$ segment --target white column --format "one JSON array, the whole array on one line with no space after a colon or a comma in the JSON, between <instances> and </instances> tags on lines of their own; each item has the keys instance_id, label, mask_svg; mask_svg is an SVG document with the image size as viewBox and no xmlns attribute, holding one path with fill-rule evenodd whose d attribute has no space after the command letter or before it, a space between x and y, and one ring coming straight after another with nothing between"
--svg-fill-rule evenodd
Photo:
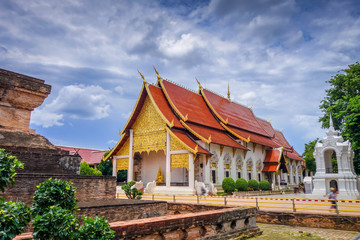
<instances>
[{"instance_id":1,"label":"white column","mask_svg":"<svg viewBox=\"0 0 360 240\"><path fill-rule=\"evenodd\" d=\"M299 185L299 177L298 170L298 166L296 166L295 169L296 170L295 175L296 184Z\"/></svg>"},{"instance_id":2,"label":"white column","mask_svg":"<svg viewBox=\"0 0 360 240\"><path fill-rule=\"evenodd\" d=\"M283 173L278 174L280 175L277 175L278 181L278 185L280 189L281 178L281 175Z\"/></svg>"},{"instance_id":3,"label":"white column","mask_svg":"<svg viewBox=\"0 0 360 240\"><path fill-rule=\"evenodd\" d=\"M293 173L293 169L294 171L293 166L291 163L290 168L290 175L289 173L290 177L290 184L293 185L294 184Z\"/></svg>"},{"instance_id":4,"label":"white column","mask_svg":"<svg viewBox=\"0 0 360 240\"><path fill-rule=\"evenodd\" d=\"M211 182L210 177L211 170L210 167L211 162L210 159L209 159L206 164L206 155L203 155L203 162L204 170L203 169L204 176L204 182L205 184L209 184Z\"/></svg>"},{"instance_id":5,"label":"white column","mask_svg":"<svg viewBox=\"0 0 360 240\"><path fill-rule=\"evenodd\" d=\"M272 190L274 190L276 182L276 178L275 180L276 176L276 173L274 172L270 173L272 174Z\"/></svg>"},{"instance_id":6,"label":"white column","mask_svg":"<svg viewBox=\"0 0 360 240\"><path fill-rule=\"evenodd\" d=\"M115 155L113 158L113 169L112 176L117 176L117 171L116 173L117 167L117 159Z\"/></svg>"},{"instance_id":7,"label":"white column","mask_svg":"<svg viewBox=\"0 0 360 240\"><path fill-rule=\"evenodd\" d=\"M192 189L194 189L194 168L193 157L192 153L190 153L188 154L189 158L189 187Z\"/></svg>"},{"instance_id":8,"label":"white column","mask_svg":"<svg viewBox=\"0 0 360 240\"><path fill-rule=\"evenodd\" d=\"M133 166L134 168L133 163L134 163L133 158L133 129L130 129L130 138L129 142L130 140L129 149L129 159L128 176L127 181L129 182L133 180Z\"/></svg>"},{"instance_id":9,"label":"white column","mask_svg":"<svg viewBox=\"0 0 360 240\"><path fill-rule=\"evenodd\" d=\"M218 181L220 182L217 182L221 184L225 176L224 177L225 168L223 158L224 154L224 150L223 153L219 158L219 161L217 165Z\"/></svg>"},{"instance_id":10,"label":"white column","mask_svg":"<svg viewBox=\"0 0 360 240\"><path fill-rule=\"evenodd\" d=\"M166 187L170 188L171 178L171 164L170 147L170 136L169 132L166 132Z\"/></svg>"},{"instance_id":11,"label":"white column","mask_svg":"<svg viewBox=\"0 0 360 240\"><path fill-rule=\"evenodd\" d=\"M237 178L237 173L236 162L236 158L234 157L232 157L231 162L231 168L230 177L232 177L236 182Z\"/></svg>"}]
</instances>

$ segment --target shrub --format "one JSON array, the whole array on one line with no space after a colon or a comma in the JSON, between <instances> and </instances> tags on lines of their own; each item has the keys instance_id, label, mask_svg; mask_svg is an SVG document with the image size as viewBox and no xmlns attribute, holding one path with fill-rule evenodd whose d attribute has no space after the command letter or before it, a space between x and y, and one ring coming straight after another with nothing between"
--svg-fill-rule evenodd
<instances>
[{"instance_id":1,"label":"shrub","mask_svg":"<svg viewBox=\"0 0 360 240\"><path fill-rule=\"evenodd\" d=\"M0 198L0 239L7 240L11 240L17 235L21 233L31 219L31 215L30 208L22 202L6 202Z\"/></svg>"},{"instance_id":2,"label":"shrub","mask_svg":"<svg viewBox=\"0 0 360 240\"><path fill-rule=\"evenodd\" d=\"M19 161L16 156L13 156L7 153L6 153L4 149L0 149L0 189L3 193L6 186L7 187L11 182L11 184L15 183L15 177L16 173L15 169L18 168L23 168L24 164Z\"/></svg>"},{"instance_id":3,"label":"shrub","mask_svg":"<svg viewBox=\"0 0 360 240\"><path fill-rule=\"evenodd\" d=\"M109 160L103 161L105 160L101 160L101 161L97 168L98 168L99 171L101 171L102 175L107 176L111 176L112 174L113 166L111 161Z\"/></svg>"},{"instance_id":4,"label":"shrub","mask_svg":"<svg viewBox=\"0 0 360 240\"><path fill-rule=\"evenodd\" d=\"M257 180L253 179L250 179L248 182L248 187L254 189L252 190L257 190L259 188L259 184Z\"/></svg>"},{"instance_id":5,"label":"shrub","mask_svg":"<svg viewBox=\"0 0 360 240\"><path fill-rule=\"evenodd\" d=\"M80 226L79 229L79 239L92 239L103 240L114 239L115 237L114 232L116 231L111 230L109 223L104 218L100 217L91 218L83 216L84 221L84 225Z\"/></svg>"},{"instance_id":6,"label":"shrub","mask_svg":"<svg viewBox=\"0 0 360 240\"><path fill-rule=\"evenodd\" d=\"M77 204L75 199L75 195L76 189L72 186L72 182L63 181L58 179L53 180L50 178L44 182L39 184L32 200L33 200L32 211L34 215L41 214L45 213L51 206L58 206L71 211L77 209Z\"/></svg>"},{"instance_id":7,"label":"shrub","mask_svg":"<svg viewBox=\"0 0 360 240\"><path fill-rule=\"evenodd\" d=\"M269 190L270 186L270 184L267 180L263 180L259 182L259 187L260 189L266 191L264 190Z\"/></svg>"},{"instance_id":8,"label":"shrub","mask_svg":"<svg viewBox=\"0 0 360 240\"><path fill-rule=\"evenodd\" d=\"M243 178L240 178L236 180L235 185L236 189L238 189L238 191L247 191L248 187L248 185L247 181Z\"/></svg>"},{"instance_id":9,"label":"shrub","mask_svg":"<svg viewBox=\"0 0 360 240\"><path fill-rule=\"evenodd\" d=\"M227 193L231 193L230 194L235 190L235 182L232 178L228 177L224 178L222 182L222 186L223 190Z\"/></svg>"},{"instance_id":10,"label":"shrub","mask_svg":"<svg viewBox=\"0 0 360 240\"><path fill-rule=\"evenodd\" d=\"M85 162L81 162L80 167L80 174L83 175L93 175L100 176L102 175L101 171L98 170L90 167L88 163L84 161Z\"/></svg>"},{"instance_id":11,"label":"shrub","mask_svg":"<svg viewBox=\"0 0 360 240\"><path fill-rule=\"evenodd\" d=\"M135 188L130 188L137 183L135 182L137 181L131 181L128 183L123 185L122 188L125 192L126 196L130 199L141 199L142 197L142 192L139 190Z\"/></svg>"},{"instance_id":12,"label":"shrub","mask_svg":"<svg viewBox=\"0 0 360 240\"><path fill-rule=\"evenodd\" d=\"M119 170L117 173L117 182L126 182L127 178L127 170Z\"/></svg>"},{"instance_id":13,"label":"shrub","mask_svg":"<svg viewBox=\"0 0 360 240\"><path fill-rule=\"evenodd\" d=\"M50 206L44 214L38 215L34 218L32 223L33 227L33 240L41 240L45 239L52 240L59 239L64 240L77 239L77 233L78 221L74 214L70 210L64 209L59 206Z\"/></svg>"}]
</instances>

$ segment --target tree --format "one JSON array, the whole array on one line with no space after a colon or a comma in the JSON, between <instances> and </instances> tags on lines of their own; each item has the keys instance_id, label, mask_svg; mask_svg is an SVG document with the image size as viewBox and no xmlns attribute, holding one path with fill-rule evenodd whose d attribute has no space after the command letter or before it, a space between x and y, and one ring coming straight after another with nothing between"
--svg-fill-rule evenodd
<instances>
[{"instance_id":1,"label":"tree","mask_svg":"<svg viewBox=\"0 0 360 240\"><path fill-rule=\"evenodd\" d=\"M136 181L130 181L129 183L125 184L121 187L124 191L126 195L129 199L135 199L135 198L140 200L142 197L142 192L136 188L134 187L133 189L132 186L134 186L136 183Z\"/></svg>"},{"instance_id":2,"label":"tree","mask_svg":"<svg viewBox=\"0 0 360 240\"><path fill-rule=\"evenodd\" d=\"M303 155L304 161L305 159L306 169L309 171L315 173L316 171L316 164L315 159L313 155L315 148L316 143L320 140L318 138L314 140L309 142L310 143L305 144L305 149Z\"/></svg>"},{"instance_id":3,"label":"tree","mask_svg":"<svg viewBox=\"0 0 360 240\"><path fill-rule=\"evenodd\" d=\"M254 179L250 179L248 182L248 187L254 190L258 190L259 186L259 185L258 181Z\"/></svg>"},{"instance_id":4,"label":"tree","mask_svg":"<svg viewBox=\"0 0 360 240\"><path fill-rule=\"evenodd\" d=\"M80 164L80 174L83 175L93 175L100 176L102 175L101 171L98 170L90 167L88 163L85 161Z\"/></svg>"},{"instance_id":5,"label":"tree","mask_svg":"<svg viewBox=\"0 0 360 240\"><path fill-rule=\"evenodd\" d=\"M112 163L109 159L105 161L103 160L101 160L100 164L98 166L98 170L100 170L102 174L102 175L107 176L111 176L112 174L113 167Z\"/></svg>"},{"instance_id":6,"label":"tree","mask_svg":"<svg viewBox=\"0 0 360 240\"><path fill-rule=\"evenodd\" d=\"M239 191L247 191L248 189L248 185L247 181L244 178L240 178L236 180L235 185L236 189Z\"/></svg>"},{"instance_id":7,"label":"tree","mask_svg":"<svg viewBox=\"0 0 360 240\"><path fill-rule=\"evenodd\" d=\"M119 170L117 173L117 182L126 182L127 180L127 170Z\"/></svg>"},{"instance_id":8,"label":"tree","mask_svg":"<svg viewBox=\"0 0 360 240\"><path fill-rule=\"evenodd\" d=\"M355 153L354 162L354 167L357 174L360 174L360 100L360 63L356 62L355 64L349 65L349 68L341 71L344 73L339 73L334 76L327 82L331 85L330 89L326 90L326 96L321 102L320 108L324 114L319 120L324 128L329 128L329 117L331 113L332 115L335 129L339 130L344 139L351 141Z\"/></svg>"},{"instance_id":9,"label":"tree","mask_svg":"<svg viewBox=\"0 0 360 240\"><path fill-rule=\"evenodd\" d=\"M13 156L7 153L6 153L4 149L0 149L0 189L3 193L5 189L10 183L13 184L15 183L15 177L16 173L15 169L18 168L24 169L24 164L18 160L16 156Z\"/></svg>"}]
</instances>

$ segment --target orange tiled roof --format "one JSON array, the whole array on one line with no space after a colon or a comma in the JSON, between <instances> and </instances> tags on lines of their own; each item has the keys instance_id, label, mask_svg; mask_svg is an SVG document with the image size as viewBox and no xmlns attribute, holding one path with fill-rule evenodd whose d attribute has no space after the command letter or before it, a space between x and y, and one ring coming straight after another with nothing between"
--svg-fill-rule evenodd
<instances>
[{"instance_id":1,"label":"orange tiled roof","mask_svg":"<svg viewBox=\"0 0 360 240\"><path fill-rule=\"evenodd\" d=\"M175 115L170 108L170 107L166 101L165 97L163 93L160 88L152 85L149 85L148 88L152 97L153 97L155 103L158 107L162 113L166 118L169 122L173 122L174 126L179 128L183 128L183 127L178 119Z\"/></svg>"},{"instance_id":2,"label":"orange tiled roof","mask_svg":"<svg viewBox=\"0 0 360 240\"><path fill-rule=\"evenodd\" d=\"M192 129L191 130L202 136L203 138L207 139L211 138L211 142L214 143L227 146L241 149L245 150L249 150L237 142L227 135L225 131L223 131L212 129L197 125L189 123L185 124Z\"/></svg>"},{"instance_id":3,"label":"orange tiled roof","mask_svg":"<svg viewBox=\"0 0 360 240\"><path fill-rule=\"evenodd\" d=\"M83 148L74 147L60 146L56 146L59 148L68 151L70 155L75 155L76 153L79 154L82 159L81 161L83 162L85 161L89 164L98 164L101 162L103 155L108 151L104 150L99 150Z\"/></svg>"},{"instance_id":4,"label":"orange tiled roof","mask_svg":"<svg viewBox=\"0 0 360 240\"><path fill-rule=\"evenodd\" d=\"M278 164L274 165L276 164L271 164L273 165L265 165L263 168L262 172L276 172L277 168L278 168Z\"/></svg>"},{"instance_id":5,"label":"orange tiled roof","mask_svg":"<svg viewBox=\"0 0 360 240\"><path fill-rule=\"evenodd\" d=\"M222 130L223 129L219 123L214 117L211 113L203 99L201 95L198 94L165 80L161 80L160 83L168 101L171 102L176 109L173 110L178 110L183 117L188 116L188 121L214 128Z\"/></svg>"},{"instance_id":6,"label":"orange tiled roof","mask_svg":"<svg viewBox=\"0 0 360 240\"><path fill-rule=\"evenodd\" d=\"M275 131L270 122L267 121L260 118L257 118L257 121L261 124L264 129L268 134L270 137L274 137L275 135Z\"/></svg>"},{"instance_id":7,"label":"orange tiled roof","mask_svg":"<svg viewBox=\"0 0 360 240\"><path fill-rule=\"evenodd\" d=\"M269 135L259 123L256 118L251 109L236 103L230 101L225 98L205 89L204 88L201 92L209 106L214 111L214 114L218 116L227 124L251 132L270 137Z\"/></svg>"},{"instance_id":8,"label":"orange tiled roof","mask_svg":"<svg viewBox=\"0 0 360 240\"><path fill-rule=\"evenodd\" d=\"M264 163L278 163L279 161L280 156L281 152L281 150L273 149L274 150L267 151L265 158Z\"/></svg>"},{"instance_id":9,"label":"orange tiled roof","mask_svg":"<svg viewBox=\"0 0 360 240\"><path fill-rule=\"evenodd\" d=\"M250 132L238 129L238 128L228 126L230 127L228 128L236 134L247 139L249 136L250 138L250 142L256 143L259 144L266 146L273 147L279 147L279 145L277 144L272 140L268 137L267 137L260 135L255 134Z\"/></svg>"},{"instance_id":10,"label":"orange tiled roof","mask_svg":"<svg viewBox=\"0 0 360 240\"><path fill-rule=\"evenodd\" d=\"M197 148L198 153L206 154L211 155L213 154L209 152L201 147L195 142L183 131L178 131L173 129L169 130L178 138L189 147L192 149L196 149Z\"/></svg>"}]
</instances>

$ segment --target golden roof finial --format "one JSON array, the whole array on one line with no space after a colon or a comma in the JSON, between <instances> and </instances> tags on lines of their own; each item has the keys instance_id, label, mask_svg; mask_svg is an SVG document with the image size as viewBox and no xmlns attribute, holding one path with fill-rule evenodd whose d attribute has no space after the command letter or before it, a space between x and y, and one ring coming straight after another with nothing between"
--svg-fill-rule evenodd
<instances>
[{"instance_id":1,"label":"golden roof finial","mask_svg":"<svg viewBox=\"0 0 360 240\"><path fill-rule=\"evenodd\" d=\"M228 82L228 90L227 97L230 102L231 100L230 95L230 91L229 84Z\"/></svg>"},{"instance_id":2,"label":"golden roof finial","mask_svg":"<svg viewBox=\"0 0 360 240\"><path fill-rule=\"evenodd\" d=\"M271 116L268 121L269 122L271 122Z\"/></svg>"},{"instance_id":3,"label":"golden roof finial","mask_svg":"<svg viewBox=\"0 0 360 240\"><path fill-rule=\"evenodd\" d=\"M199 90L203 89L202 88L202 87L198 79L195 77L196 80L199 86Z\"/></svg>"},{"instance_id":4,"label":"golden roof finial","mask_svg":"<svg viewBox=\"0 0 360 240\"><path fill-rule=\"evenodd\" d=\"M253 105L252 105L248 108L252 109Z\"/></svg>"},{"instance_id":5,"label":"golden roof finial","mask_svg":"<svg viewBox=\"0 0 360 240\"><path fill-rule=\"evenodd\" d=\"M283 130L283 128L281 128L280 132L284 131Z\"/></svg>"},{"instance_id":6,"label":"golden roof finial","mask_svg":"<svg viewBox=\"0 0 360 240\"><path fill-rule=\"evenodd\" d=\"M157 75L157 79L160 80L161 76L160 78L159 73L155 67L153 66L154 69Z\"/></svg>"},{"instance_id":7,"label":"golden roof finial","mask_svg":"<svg viewBox=\"0 0 360 240\"><path fill-rule=\"evenodd\" d=\"M138 69L138 72L143 80L144 85L146 82L145 78L144 77L140 71Z\"/></svg>"}]
</instances>

